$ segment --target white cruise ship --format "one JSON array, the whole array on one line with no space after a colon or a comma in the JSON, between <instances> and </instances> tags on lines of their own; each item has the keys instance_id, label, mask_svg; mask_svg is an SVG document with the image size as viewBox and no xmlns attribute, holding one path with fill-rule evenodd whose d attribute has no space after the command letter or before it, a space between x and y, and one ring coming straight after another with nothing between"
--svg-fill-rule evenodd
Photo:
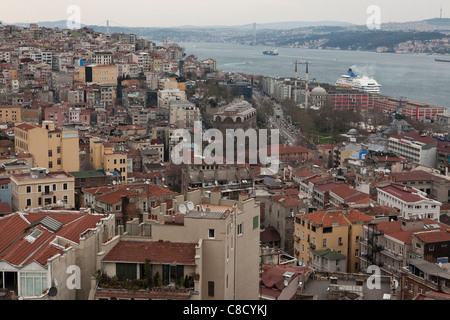
<instances>
[{"instance_id":1,"label":"white cruise ship","mask_svg":"<svg viewBox=\"0 0 450 320\"><path fill-rule=\"evenodd\" d=\"M358 76L354 74L351 67L346 74L339 77L336 82L336 86L345 87L354 89L371 93L380 93L380 89L381 85L375 80L365 75L363 76Z\"/></svg>"}]
</instances>

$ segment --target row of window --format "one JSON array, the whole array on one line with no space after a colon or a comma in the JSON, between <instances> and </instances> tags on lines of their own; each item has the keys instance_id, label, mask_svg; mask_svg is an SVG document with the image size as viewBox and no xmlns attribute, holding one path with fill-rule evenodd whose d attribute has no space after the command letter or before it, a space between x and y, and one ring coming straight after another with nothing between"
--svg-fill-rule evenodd
<instances>
[{"instance_id":1,"label":"row of window","mask_svg":"<svg viewBox=\"0 0 450 320\"><path fill-rule=\"evenodd\" d=\"M53 198L44 198L44 202L41 197L39 197L37 202L37 206L41 206L43 205L48 206L46 205L56 204L57 202L56 196L53 196ZM26 201L26 205L27 207L31 207L33 206L33 202L31 198L27 198ZM67 204L69 199L68 195L63 195L62 199L61 199L64 204Z\"/></svg>"},{"instance_id":2,"label":"row of window","mask_svg":"<svg viewBox=\"0 0 450 320\"><path fill-rule=\"evenodd\" d=\"M36 192L40 193L41 192L49 193L49 192L58 190L57 185L59 184L54 184L50 185L45 185L43 189L42 187L44 186L40 185L37 185L36 188ZM30 186L26 186L26 193L32 193L33 187L34 186L28 185ZM68 183L62 183L62 190L68 190Z\"/></svg>"}]
</instances>

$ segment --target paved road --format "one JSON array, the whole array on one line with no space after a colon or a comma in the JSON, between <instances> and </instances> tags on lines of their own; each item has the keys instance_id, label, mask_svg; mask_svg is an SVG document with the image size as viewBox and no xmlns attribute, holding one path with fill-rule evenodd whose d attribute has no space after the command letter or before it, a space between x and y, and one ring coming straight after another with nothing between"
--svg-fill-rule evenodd
<instances>
[{"instance_id":1,"label":"paved road","mask_svg":"<svg viewBox=\"0 0 450 320\"><path fill-rule=\"evenodd\" d=\"M258 91L254 89L254 93L253 97L255 102L256 102L257 106L261 105L263 101L268 101L273 105L274 116L270 116L268 119L268 123L271 125L273 129L279 129L281 138L282 136L286 140L288 144L293 145L297 145L297 137L295 133L294 128L287 122L285 118L282 110L280 106Z\"/></svg>"}]
</instances>

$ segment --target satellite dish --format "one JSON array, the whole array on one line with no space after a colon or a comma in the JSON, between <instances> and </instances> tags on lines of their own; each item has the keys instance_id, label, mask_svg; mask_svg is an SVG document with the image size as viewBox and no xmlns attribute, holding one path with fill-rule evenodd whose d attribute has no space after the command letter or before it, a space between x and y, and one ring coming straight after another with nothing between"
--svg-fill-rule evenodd
<instances>
[{"instance_id":1,"label":"satellite dish","mask_svg":"<svg viewBox=\"0 0 450 320\"><path fill-rule=\"evenodd\" d=\"M186 214L187 209L185 205L183 204L182 203L179 207L179 211L184 214L185 212Z\"/></svg>"},{"instance_id":2,"label":"satellite dish","mask_svg":"<svg viewBox=\"0 0 450 320\"><path fill-rule=\"evenodd\" d=\"M48 295L52 297L56 296L57 294L57 288L55 287L50 287L49 290Z\"/></svg>"},{"instance_id":3,"label":"satellite dish","mask_svg":"<svg viewBox=\"0 0 450 320\"><path fill-rule=\"evenodd\" d=\"M187 208L190 210L193 210L194 208L195 207L193 202L191 201L190 200L187 204Z\"/></svg>"}]
</instances>

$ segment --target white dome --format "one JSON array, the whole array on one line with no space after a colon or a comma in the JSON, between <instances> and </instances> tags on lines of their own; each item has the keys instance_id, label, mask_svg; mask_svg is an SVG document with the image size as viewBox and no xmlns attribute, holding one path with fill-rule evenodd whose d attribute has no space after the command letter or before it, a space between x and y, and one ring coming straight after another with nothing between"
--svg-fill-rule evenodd
<instances>
[{"instance_id":1,"label":"white dome","mask_svg":"<svg viewBox=\"0 0 450 320\"><path fill-rule=\"evenodd\" d=\"M319 95L323 95L327 94L326 90L323 88L319 86L312 89L311 93L314 94Z\"/></svg>"}]
</instances>

